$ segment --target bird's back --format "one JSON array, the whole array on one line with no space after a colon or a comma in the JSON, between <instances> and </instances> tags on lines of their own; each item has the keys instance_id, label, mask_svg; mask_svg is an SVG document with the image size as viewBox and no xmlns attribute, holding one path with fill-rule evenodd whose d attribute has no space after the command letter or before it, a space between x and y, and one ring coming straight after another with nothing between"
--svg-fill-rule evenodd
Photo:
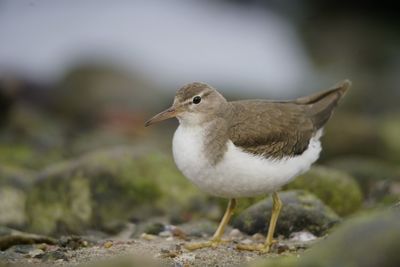
<instances>
[{"instance_id":1,"label":"bird's back","mask_svg":"<svg viewBox=\"0 0 400 267\"><path fill-rule=\"evenodd\" d=\"M317 93L313 95L296 99L291 101L246 100L230 102L232 107L232 113L229 130L229 137L235 145L248 152L270 158L282 158L288 156L293 156L300 155L307 149L310 139L314 136L317 131L323 127L330 117L339 100L342 98L350 86L350 82L346 80L326 91Z\"/></svg>"}]
</instances>

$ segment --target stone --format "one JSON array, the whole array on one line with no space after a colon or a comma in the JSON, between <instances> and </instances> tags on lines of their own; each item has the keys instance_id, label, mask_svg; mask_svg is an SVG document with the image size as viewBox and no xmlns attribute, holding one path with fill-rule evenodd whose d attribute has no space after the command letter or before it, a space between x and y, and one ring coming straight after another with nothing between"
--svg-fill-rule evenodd
<instances>
[{"instance_id":1,"label":"stone","mask_svg":"<svg viewBox=\"0 0 400 267\"><path fill-rule=\"evenodd\" d=\"M192 199L201 197L201 193L180 174L170 158L162 154L153 152L150 148L143 146L132 146L130 147L120 147L89 153L77 159L63 162L50 166L39 174L27 196L27 212L30 231L45 234L81 234L88 229L100 230L115 234L121 231L126 222L130 220L143 220L158 214L166 214L170 212L181 212L188 210Z\"/></svg>"},{"instance_id":2,"label":"stone","mask_svg":"<svg viewBox=\"0 0 400 267\"><path fill-rule=\"evenodd\" d=\"M23 170L18 168L12 167L3 164L0 168L0 225L8 226L17 228L21 228L27 223L26 208L26 192L29 188L33 180L33 176L31 172Z\"/></svg>"},{"instance_id":3,"label":"stone","mask_svg":"<svg viewBox=\"0 0 400 267\"><path fill-rule=\"evenodd\" d=\"M370 203L377 203L381 202L389 204L393 204L398 198L400 194L396 192L396 188L400 183L400 168L397 166L384 161L372 158L362 157L341 157L341 158L333 160L327 162L327 165L346 172L353 176L359 184L365 198Z\"/></svg>"},{"instance_id":4,"label":"stone","mask_svg":"<svg viewBox=\"0 0 400 267\"><path fill-rule=\"evenodd\" d=\"M400 214L399 210L390 210L379 211L369 214L364 214L356 216L340 225L336 230L325 239L320 241L315 245L305 252L299 257L294 256L263 259L251 265L251 267L314 267L337 266L353 266L374 267L378 266L393 267L400 266L400 255L397 250L400 245Z\"/></svg>"},{"instance_id":5,"label":"stone","mask_svg":"<svg viewBox=\"0 0 400 267\"><path fill-rule=\"evenodd\" d=\"M293 190L279 193L283 205L276 228L275 236L282 235L289 237L291 233L306 230L317 236L323 235L334 225L341 220L339 216L314 195L308 192L299 190ZM248 208L233 221L233 226L248 234L260 233L265 234L267 233L272 206L272 198L267 198Z\"/></svg>"},{"instance_id":6,"label":"stone","mask_svg":"<svg viewBox=\"0 0 400 267\"><path fill-rule=\"evenodd\" d=\"M338 215L343 216L348 215L358 210L362 206L363 196L360 187L353 177L342 171L321 166L317 166L312 168L307 172L299 176L292 182L285 186L285 189L298 189L305 190L315 195L320 199L328 206L334 210Z\"/></svg>"},{"instance_id":7,"label":"stone","mask_svg":"<svg viewBox=\"0 0 400 267\"><path fill-rule=\"evenodd\" d=\"M400 266L400 254L397 252L400 245L400 212L384 211L360 216L348 221L341 226L325 240L305 253L299 262L298 267L319 266L358 266L369 267L380 266L391 267Z\"/></svg>"}]
</instances>

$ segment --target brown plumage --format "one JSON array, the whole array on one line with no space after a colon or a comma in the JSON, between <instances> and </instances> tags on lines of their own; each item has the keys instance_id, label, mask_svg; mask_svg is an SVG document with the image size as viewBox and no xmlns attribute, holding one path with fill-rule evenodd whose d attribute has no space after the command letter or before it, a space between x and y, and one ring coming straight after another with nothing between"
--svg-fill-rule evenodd
<instances>
[{"instance_id":1,"label":"brown plumage","mask_svg":"<svg viewBox=\"0 0 400 267\"><path fill-rule=\"evenodd\" d=\"M286 156L294 156L302 154L307 148L309 141L316 131L323 127L330 117L340 98L344 96L351 84L348 80L345 80L332 88L332 89L309 96L296 99L292 101L274 101L250 100L230 102L233 110L229 130L229 137L235 145L240 147L246 151L258 155L262 155L266 157L279 158Z\"/></svg>"}]
</instances>

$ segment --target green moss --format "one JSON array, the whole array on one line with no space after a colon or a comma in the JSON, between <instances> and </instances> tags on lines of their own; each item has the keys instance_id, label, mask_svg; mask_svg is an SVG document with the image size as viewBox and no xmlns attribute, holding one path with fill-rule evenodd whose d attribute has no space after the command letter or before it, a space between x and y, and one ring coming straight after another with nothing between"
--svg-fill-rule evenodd
<instances>
[{"instance_id":1,"label":"green moss","mask_svg":"<svg viewBox=\"0 0 400 267\"><path fill-rule=\"evenodd\" d=\"M171 158L161 154L149 152L138 147L131 147L106 150L89 154L79 159L58 164L46 170L40 174L40 178L29 196L29 205L28 209L29 217L32 222L32 228L35 232L46 233L51 233L56 231L79 232L88 227L111 230L109 226L119 224L133 218L143 219L160 214L180 213L189 209L193 200L201 198L206 201L206 197L183 177L176 168Z\"/></svg>"},{"instance_id":2,"label":"green moss","mask_svg":"<svg viewBox=\"0 0 400 267\"><path fill-rule=\"evenodd\" d=\"M43 167L50 163L56 162L62 158L61 152L56 150L44 150L36 148L34 146L27 144L19 144L7 142L8 143L0 143L0 162L5 165L12 167L25 168L29 169L38 170Z\"/></svg>"},{"instance_id":3,"label":"green moss","mask_svg":"<svg viewBox=\"0 0 400 267\"><path fill-rule=\"evenodd\" d=\"M286 186L285 189L301 189L306 190L314 194L335 211L338 215L348 215L358 210L362 203L363 196L360 188L357 183L352 177L345 173L340 171L323 167L313 167L310 171L298 177L291 183Z\"/></svg>"},{"instance_id":4,"label":"green moss","mask_svg":"<svg viewBox=\"0 0 400 267\"><path fill-rule=\"evenodd\" d=\"M81 176L69 177L69 182L65 183L55 180L45 183L40 183L40 186L33 188L29 195L27 203L27 213L30 219L30 230L38 233L50 234L56 231L72 233L79 233L83 230L81 226L87 224L91 218L92 212L89 183L84 177Z\"/></svg>"}]
</instances>

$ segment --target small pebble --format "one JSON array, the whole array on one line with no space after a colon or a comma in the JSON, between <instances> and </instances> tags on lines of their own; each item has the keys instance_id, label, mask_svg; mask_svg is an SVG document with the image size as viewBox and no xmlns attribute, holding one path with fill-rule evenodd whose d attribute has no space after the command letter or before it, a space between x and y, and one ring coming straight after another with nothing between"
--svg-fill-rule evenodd
<instances>
[{"instance_id":1,"label":"small pebble","mask_svg":"<svg viewBox=\"0 0 400 267\"><path fill-rule=\"evenodd\" d=\"M276 249L278 254L280 254L284 252L289 250L290 249L288 245L287 247L287 245L278 243L277 245L276 243Z\"/></svg>"},{"instance_id":2,"label":"small pebble","mask_svg":"<svg viewBox=\"0 0 400 267\"><path fill-rule=\"evenodd\" d=\"M172 233L169 231L161 231L158 235L158 236L163 237L168 237L172 236Z\"/></svg>"},{"instance_id":3,"label":"small pebble","mask_svg":"<svg viewBox=\"0 0 400 267\"><path fill-rule=\"evenodd\" d=\"M113 246L113 242L109 241L108 241L104 243L103 246L103 247L107 249L112 247Z\"/></svg>"},{"instance_id":4,"label":"small pebble","mask_svg":"<svg viewBox=\"0 0 400 267\"><path fill-rule=\"evenodd\" d=\"M252 239L255 241L263 241L261 242L265 241L265 237L261 234L259 233L255 233L257 234L252 235Z\"/></svg>"},{"instance_id":5,"label":"small pebble","mask_svg":"<svg viewBox=\"0 0 400 267\"><path fill-rule=\"evenodd\" d=\"M145 233L143 233L140 237L145 240L149 241L154 240L158 237L157 236Z\"/></svg>"},{"instance_id":6,"label":"small pebble","mask_svg":"<svg viewBox=\"0 0 400 267\"><path fill-rule=\"evenodd\" d=\"M290 238L292 241L307 242L311 241L316 239L317 237L311 233L307 231L301 231L299 232L291 233Z\"/></svg>"},{"instance_id":7,"label":"small pebble","mask_svg":"<svg viewBox=\"0 0 400 267\"><path fill-rule=\"evenodd\" d=\"M29 251L28 255L32 258L37 258L41 257L44 253L45 252L41 249L34 249L30 251Z\"/></svg>"},{"instance_id":8,"label":"small pebble","mask_svg":"<svg viewBox=\"0 0 400 267\"><path fill-rule=\"evenodd\" d=\"M166 241L173 241L175 239L171 236L167 238L166 237Z\"/></svg>"},{"instance_id":9,"label":"small pebble","mask_svg":"<svg viewBox=\"0 0 400 267\"><path fill-rule=\"evenodd\" d=\"M188 238L185 232L181 229L177 227L175 227L175 228L171 230L172 235L180 239L184 240L188 240Z\"/></svg>"},{"instance_id":10,"label":"small pebble","mask_svg":"<svg viewBox=\"0 0 400 267\"><path fill-rule=\"evenodd\" d=\"M239 239L237 238L241 238L243 236L240 230L236 229L232 229L228 235L230 236L228 237Z\"/></svg>"}]
</instances>

